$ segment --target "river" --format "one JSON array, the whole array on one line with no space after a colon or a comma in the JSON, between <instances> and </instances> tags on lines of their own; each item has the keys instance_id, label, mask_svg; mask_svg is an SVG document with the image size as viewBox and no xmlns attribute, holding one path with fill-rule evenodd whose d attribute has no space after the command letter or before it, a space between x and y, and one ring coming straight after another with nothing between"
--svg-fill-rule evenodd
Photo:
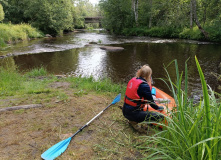
<instances>
[{"instance_id":1,"label":"river","mask_svg":"<svg viewBox=\"0 0 221 160\"><path fill-rule=\"evenodd\" d=\"M149 64L153 71L153 78L156 86L169 93L169 91L163 81L157 78L166 78L166 73L163 66L166 66L175 59L178 61L180 72L185 70L185 61L188 59L189 92L196 96L198 95L197 91L201 90L201 84L194 57L197 56L200 64L205 75L205 79L210 87L220 93L218 89L218 81L212 73L216 73L221 74L221 45L212 43L177 39L165 39L145 37L122 37L110 35L101 30L96 30L92 32L86 32L82 31L66 34L62 37L50 38L45 38L12 44L10 47L0 50L0 55L15 55L0 59L0 66L18 67L22 71L26 71L30 69L42 66L46 68L49 73L58 74L68 74L86 76L92 76L96 79L100 79L107 77L116 83L126 83L130 78L134 76L139 67L145 64ZM124 51L112 52L108 52L99 48L104 45L123 47ZM174 63L167 68L173 81L176 77ZM92 42L94 44L88 44Z\"/></svg>"}]
</instances>

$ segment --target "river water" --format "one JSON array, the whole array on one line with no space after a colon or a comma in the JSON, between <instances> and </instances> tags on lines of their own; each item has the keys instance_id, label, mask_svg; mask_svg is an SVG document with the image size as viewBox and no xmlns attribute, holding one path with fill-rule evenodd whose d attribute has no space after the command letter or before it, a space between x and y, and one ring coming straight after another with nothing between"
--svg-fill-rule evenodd
<instances>
[{"instance_id":1,"label":"river water","mask_svg":"<svg viewBox=\"0 0 221 160\"><path fill-rule=\"evenodd\" d=\"M166 78L166 74L164 67L166 66L175 59L177 59L180 71L180 73L185 70L185 61L188 59L189 92L195 94L197 97L198 92L201 88L201 84L194 57L197 56L197 57L204 73L208 85L218 92L221 91L217 89L219 84L213 73L221 74L221 45L212 43L174 39L164 39L144 37L122 37L110 35L101 30L90 32L83 32L83 31L67 34L62 37L50 38L44 38L15 44L5 49L0 50L0 55L15 55L0 59L0 66L18 67L22 71L26 71L33 68L44 66L50 73L57 74L67 74L87 76L92 76L96 79L107 77L116 83L125 83L134 76L139 67L145 64L149 64L153 71L153 78L156 86L169 93L169 91L164 82L157 78ZM99 48L104 45L123 47L124 51L112 52L108 52ZM167 69L173 81L176 77L174 63L167 67ZM89 44L92 42L97 44Z\"/></svg>"}]
</instances>

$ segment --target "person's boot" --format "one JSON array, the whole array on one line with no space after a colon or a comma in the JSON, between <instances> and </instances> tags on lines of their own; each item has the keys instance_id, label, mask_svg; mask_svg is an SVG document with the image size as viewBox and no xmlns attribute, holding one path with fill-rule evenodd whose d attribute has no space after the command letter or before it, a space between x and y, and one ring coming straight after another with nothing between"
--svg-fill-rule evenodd
<instances>
[{"instance_id":1,"label":"person's boot","mask_svg":"<svg viewBox=\"0 0 221 160\"><path fill-rule=\"evenodd\" d=\"M146 130L140 126L137 122L131 121L129 121L129 123L134 129L140 133L147 133L147 130Z\"/></svg>"}]
</instances>

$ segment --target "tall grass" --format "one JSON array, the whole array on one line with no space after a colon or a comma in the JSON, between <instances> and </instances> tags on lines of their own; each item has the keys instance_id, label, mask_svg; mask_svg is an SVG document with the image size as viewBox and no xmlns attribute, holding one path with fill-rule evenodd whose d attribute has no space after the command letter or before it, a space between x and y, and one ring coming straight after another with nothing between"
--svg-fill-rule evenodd
<instances>
[{"instance_id":1,"label":"tall grass","mask_svg":"<svg viewBox=\"0 0 221 160\"><path fill-rule=\"evenodd\" d=\"M19 82L23 80L22 79L20 75L16 72L12 70L8 69L4 69L3 67L0 67L0 96L2 96L9 95L7 96L13 95L13 92L17 92L16 91L21 89L22 87L21 83Z\"/></svg>"},{"instance_id":2,"label":"tall grass","mask_svg":"<svg viewBox=\"0 0 221 160\"><path fill-rule=\"evenodd\" d=\"M47 70L43 67L38 67L40 68L35 68L26 73L25 75L31 77L46 76L48 74Z\"/></svg>"},{"instance_id":3,"label":"tall grass","mask_svg":"<svg viewBox=\"0 0 221 160\"><path fill-rule=\"evenodd\" d=\"M188 70L187 65L187 61L185 66L184 89L183 91L181 84L183 77L183 73L179 74L178 64L176 60L174 61L177 75L177 78L175 83L172 82L168 72L165 68L169 81L170 88L173 93L177 108L176 112L171 113L171 117L164 117L168 120L168 125L163 125L164 127L163 131L158 132L152 136L145 136L146 142L136 148L143 149L146 154L146 159L155 159L198 160L216 160L221 159L221 104L215 96L213 90L207 86L202 70L198 61L195 56L196 65L200 76L202 86L203 96L199 103L197 105L193 105L192 101L188 97L187 91L188 85L188 78L187 74Z\"/></svg>"},{"instance_id":4,"label":"tall grass","mask_svg":"<svg viewBox=\"0 0 221 160\"><path fill-rule=\"evenodd\" d=\"M39 31L31 26L32 25L26 24L19 24L15 25L9 24L5 24L1 23L0 26L0 42L1 46L4 46L4 43L8 43L15 42L22 40L28 40L30 38L38 38L43 37L43 34Z\"/></svg>"},{"instance_id":5,"label":"tall grass","mask_svg":"<svg viewBox=\"0 0 221 160\"><path fill-rule=\"evenodd\" d=\"M7 96L20 95L33 93L37 93L48 92L46 85L52 81L49 79L45 79L41 80L35 79L34 77L38 76L42 76L45 75L45 70L40 68L41 69L35 69L30 71L23 75L18 72L17 70L7 69L0 67L0 96ZM33 78L30 78L31 75ZM44 70L44 72L42 71L43 70Z\"/></svg>"}]
</instances>

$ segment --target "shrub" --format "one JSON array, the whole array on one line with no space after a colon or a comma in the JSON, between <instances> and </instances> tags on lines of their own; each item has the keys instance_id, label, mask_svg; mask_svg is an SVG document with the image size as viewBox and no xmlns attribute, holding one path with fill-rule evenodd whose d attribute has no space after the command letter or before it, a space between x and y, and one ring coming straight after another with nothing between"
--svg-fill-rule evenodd
<instances>
[{"instance_id":1,"label":"shrub","mask_svg":"<svg viewBox=\"0 0 221 160\"><path fill-rule=\"evenodd\" d=\"M137 28L129 28L123 29L122 34L128 36L149 36L154 37L171 38L175 38L179 37L179 35L180 29L176 28L168 27L169 28L158 27L154 27L150 29L149 29L146 27L141 27Z\"/></svg>"},{"instance_id":2,"label":"shrub","mask_svg":"<svg viewBox=\"0 0 221 160\"><path fill-rule=\"evenodd\" d=\"M1 22L4 18L4 11L2 5L0 3L0 20Z\"/></svg>"},{"instance_id":3,"label":"shrub","mask_svg":"<svg viewBox=\"0 0 221 160\"><path fill-rule=\"evenodd\" d=\"M204 38L197 26L193 27L192 29L188 28L184 28L182 32L179 34L179 38L186 39L201 40L205 39Z\"/></svg>"},{"instance_id":4,"label":"shrub","mask_svg":"<svg viewBox=\"0 0 221 160\"><path fill-rule=\"evenodd\" d=\"M0 30L1 40L0 40L2 44L6 42L8 43L15 42L21 40L28 40L30 38L38 38L43 37L43 34L36 29L32 27L28 24L20 24L16 25L8 24L0 24Z\"/></svg>"}]
</instances>

